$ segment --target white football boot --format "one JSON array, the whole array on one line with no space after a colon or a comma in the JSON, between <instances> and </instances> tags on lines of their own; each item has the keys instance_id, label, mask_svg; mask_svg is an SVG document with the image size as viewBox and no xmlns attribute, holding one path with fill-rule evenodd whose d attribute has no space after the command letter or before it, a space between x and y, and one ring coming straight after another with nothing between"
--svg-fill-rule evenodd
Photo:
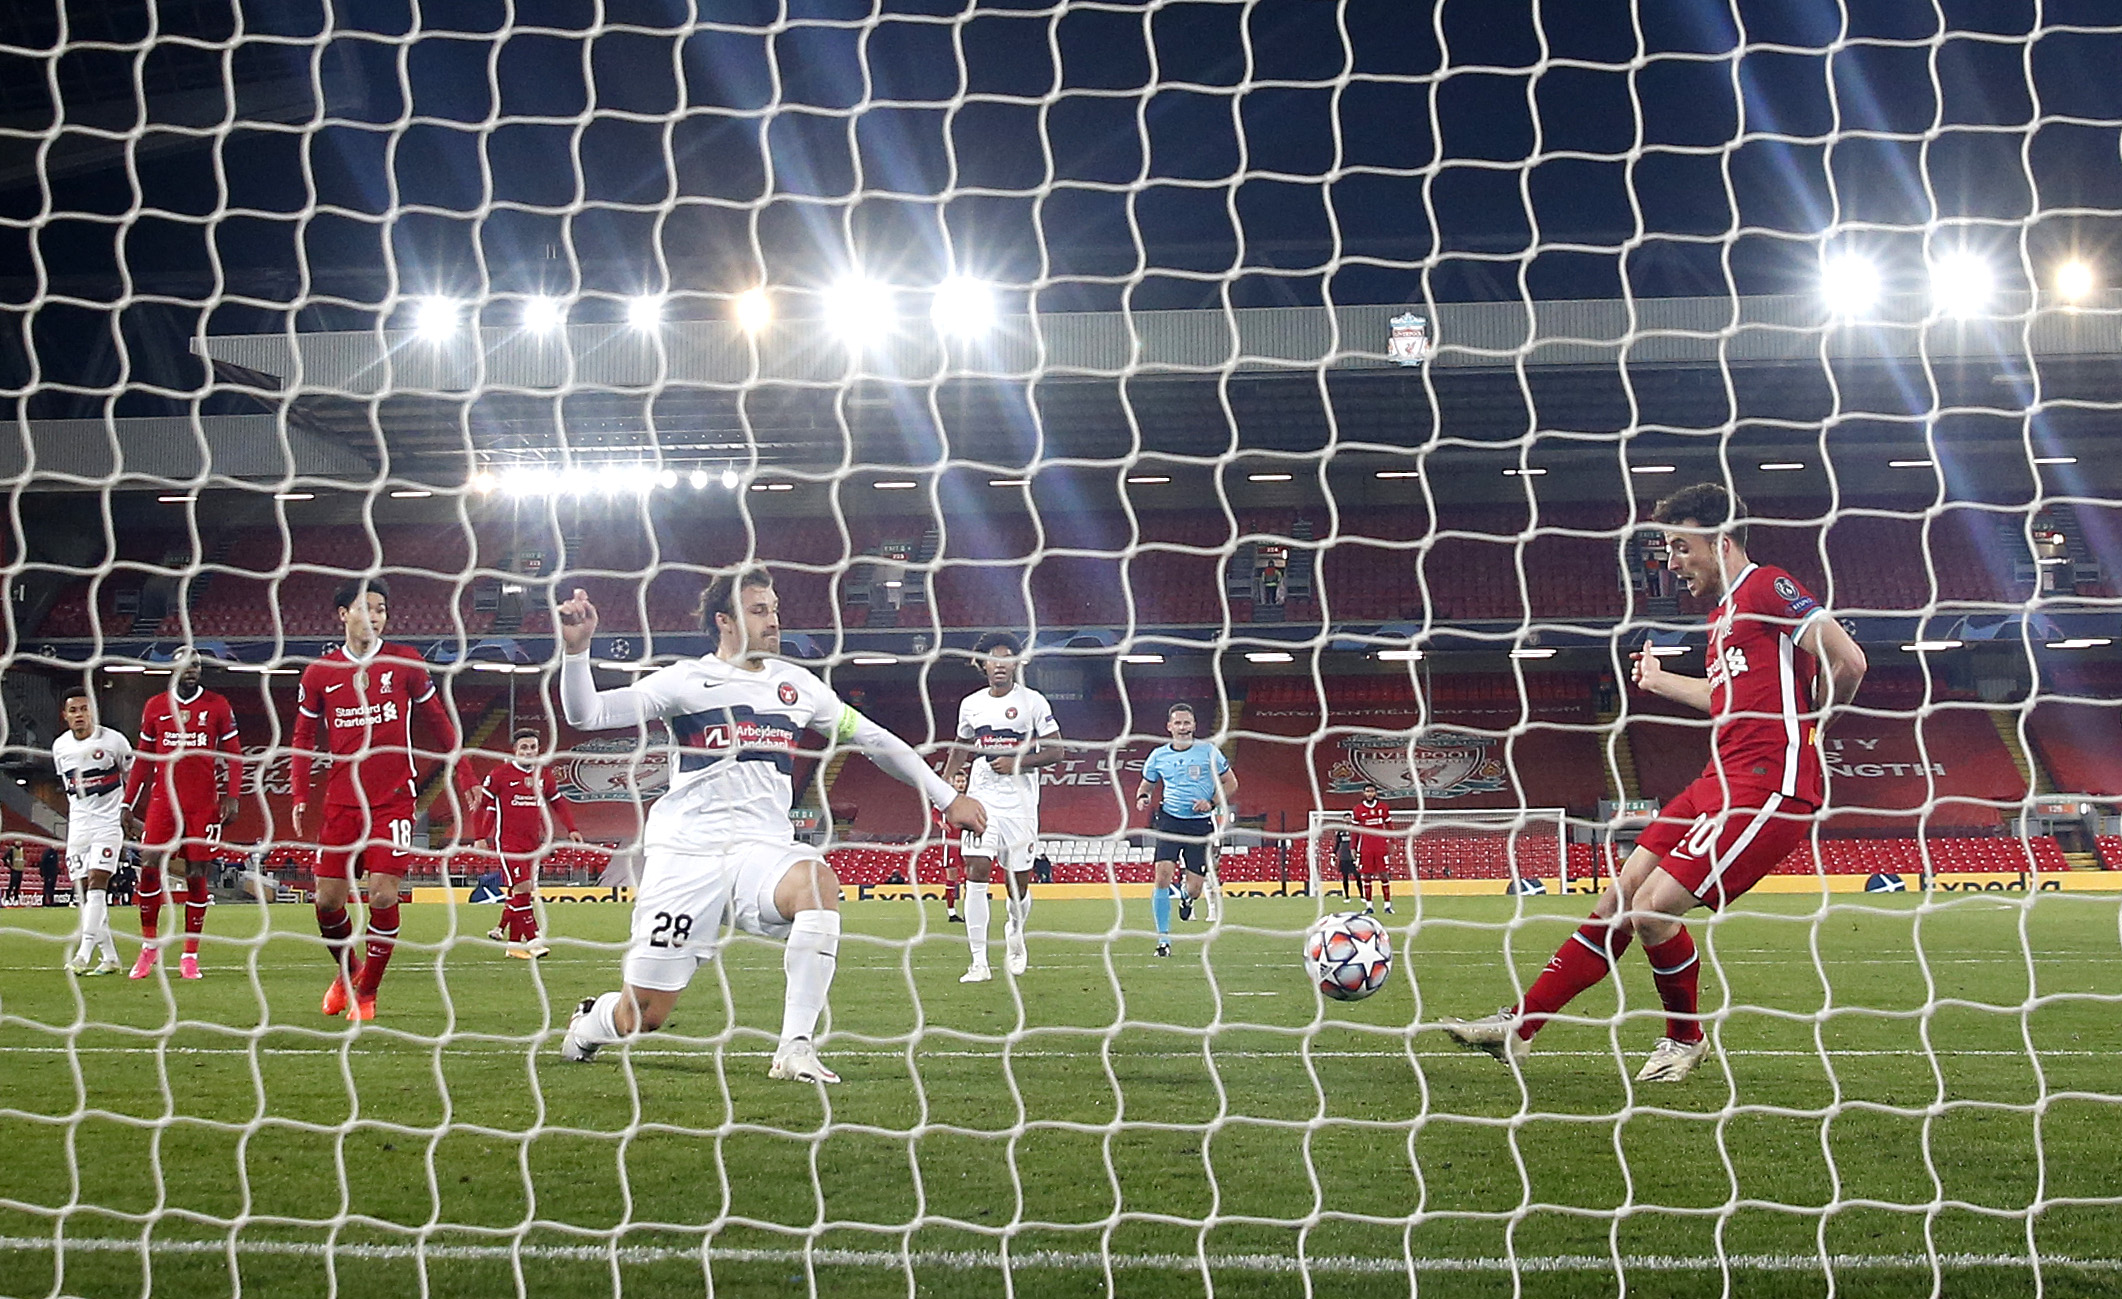
<instances>
[{"instance_id":1,"label":"white football boot","mask_svg":"<svg viewBox=\"0 0 2122 1299\"><path fill-rule=\"evenodd\" d=\"M1708 1044L1706 1035L1691 1042L1680 1042L1665 1036L1659 1039L1645 1064L1636 1076L1636 1081L1644 1083L1676 1083L1686 1079L1707 1054Z\"/></svg>"},{"instance_id":2,"label":"white football boot","mask_svg":"<svg viewBox=\"0 0 2122 1299\"><path fill-rule=\"evenodd\" d=\"M820 1084L836 1084L841 1081L839 1076L823 1065L812 1042L808 1039L797 1039L777 1052L771 1064L768 1075L770 1079L799 1081Z\"/></svg>"},{"instance_id":3,"label":"white football boot","mask_svg":"<svg viewBox=\"0 0 2122 1299\"><path fill-rule=\"evenodd\" d=\"M1530 1054L1531 1042L1516 1032L1521 1020L1512 1009L1503 1009L1491 1015L1471 1020L1447 1017L1440 1021L1440 1027L1461 1047L1485 1052L1504 1062L1515 1065L1525 1060Z\"/></svg>"}]
</instances>

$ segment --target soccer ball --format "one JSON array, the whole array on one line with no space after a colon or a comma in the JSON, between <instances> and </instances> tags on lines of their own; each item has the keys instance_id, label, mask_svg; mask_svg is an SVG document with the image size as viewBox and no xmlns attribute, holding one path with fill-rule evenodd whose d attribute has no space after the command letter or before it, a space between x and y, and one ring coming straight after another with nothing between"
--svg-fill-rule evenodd
<instances>
[{"instance_id":1,"label":"soccer ball","mask_svg":"<svg viewBox=\"0 0 2122 1299\"><path fill-rule=\"evenodd\" d=\"M1392 956L1389 934L1373 915L1361 912L1344 912L1326 916L1312 926L1304 940L1304 965L1313 984L1323 995L1336 1000L1355 1001L1369 997L1383 987L1390 975Z\"/></svg>"}]
</instances>

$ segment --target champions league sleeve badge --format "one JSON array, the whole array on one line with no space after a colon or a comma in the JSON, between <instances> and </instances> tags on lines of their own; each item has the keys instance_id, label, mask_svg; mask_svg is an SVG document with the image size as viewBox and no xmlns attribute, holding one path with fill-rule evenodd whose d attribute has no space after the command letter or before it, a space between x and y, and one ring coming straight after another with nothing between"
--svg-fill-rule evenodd
<instances>
[{"instance_id":1,"label":"champions league sleeve badge","mask_svg":"<svg viewBox=\"0 0 2122 1299\"><path fill-rule=\"evenodd\" d=\"M1391 318L1387 350L1388 359L1404 366L1420 365L1429 359L1434 351L1427 320L1424 316L1410 312Z\"/></svg>"}]
</instances>

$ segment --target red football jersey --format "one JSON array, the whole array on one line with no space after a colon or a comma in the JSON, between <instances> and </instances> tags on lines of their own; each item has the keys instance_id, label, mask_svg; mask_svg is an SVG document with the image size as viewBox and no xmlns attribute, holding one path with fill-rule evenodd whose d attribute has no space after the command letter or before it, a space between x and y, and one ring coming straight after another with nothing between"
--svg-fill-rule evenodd
<instances>
[{"instance_id":1,"label":"red football jersey","mask_svg":"<svg viewBox=\"0 0 2122 1299\"><path fill-rule=\"evenodd\" d=\"M1813 711L1818 662L1796 642L1808 624L1825 613L1819 604L1787 571L1754 563L1740 573L1711 617L1707 663L1713 725L1712 754L1703 776L1719 778L1732 785L1767 789L1819 806L1825 793L1815 723L1806 716Z\"/></svg>"},{"instance_id":2,"label":"red football jersey","mask_svg":"<svg viewBox=\"0 0 2122 1299\"><path fill-rule=\"evenodd\" d=\"M149 806L172 798L175 806L212 819L221 796L236 796L241 786L243 752L234 713L227 700L216 692L200 688L190 700L182 702L166 691L151 697L143 708L135 762L129 775L125 795L127 806L133 805L142 786L152 781Z\"/></svg>"},{"instance_id":3,"label":"red football jersey","mask_svg":"<svg viewBox=\"0 0 2122 1299\"><path fill-rule=\"evenodd\" d=\"M418 796L411 717L416 709L427 717L437 752L454 753L459 743L458 733L417 651L407 646L385 642L365 660L352 660L343 645L335 646L304 670L299 687L291 774L295 802L306 802L311 789L311 759L318 750L318 726L324 726L324 750L333 758L325 804L377 807L406 804ZM459 764L455 773L460 790L468 791L470 768Z\"/></svg>"},{"instance_id":4,"label":"red football jersey","mask_svg":"<svg viewBox=\"0 0 2122 1299\"><path fill-rule=\"evenodd\" d=\"M526 770L510 760L491 772L481 785L487 801L476 838L493 838L499 851L510 854L534 853L546 848L552 837L554 820L570 833L578 830L569 805L559 799L556 779L547 767Z\"/></svg>"}]
</instances>

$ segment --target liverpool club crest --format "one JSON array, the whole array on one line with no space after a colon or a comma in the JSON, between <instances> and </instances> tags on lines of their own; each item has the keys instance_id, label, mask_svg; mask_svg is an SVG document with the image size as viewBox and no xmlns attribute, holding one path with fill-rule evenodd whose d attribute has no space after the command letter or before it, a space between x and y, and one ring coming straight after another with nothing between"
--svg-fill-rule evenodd
<instances>
[{"instance_id":1,"label":"liverpool club crest","mask_svg":"<svg viewBox=\"0 0 2122 1299\"><path fill-rule=\"evenodd\" d=\"M1413 737L1351 737L1343 740L1344 754L1327 773L1327 790L1343 794L1359 794L1366 785L1377 785L1381 799L1451 799L1506 790L1508 782L1502 761L1493 753L1497 738L1434 727Z\"/></svg>"}]
</instances>

